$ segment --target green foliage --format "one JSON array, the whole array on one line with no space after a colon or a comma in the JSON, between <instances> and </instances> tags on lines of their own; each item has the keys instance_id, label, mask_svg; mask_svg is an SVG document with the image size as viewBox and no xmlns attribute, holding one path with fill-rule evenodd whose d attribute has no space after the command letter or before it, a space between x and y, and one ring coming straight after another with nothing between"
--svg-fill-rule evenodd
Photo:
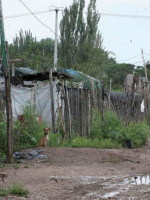
<instances>
[{"instance_id":1,"label":"green foliage","mask_svg":"<svg viewBox=\"0 0 150 200\"><path fill-rule=\"evenodd\" d=\"M5 121L0 121L0 160L4 157L4 153L6 153L6 149L7 139L6 127L7 129L6 125L6 121L4 120Z\"/></svg>"},{"instance_id":2,"label":"green foliage","mask_svg":"<svg viewBox=\"0 0 150 200\"><path fill-rule=\"evenodd\" d=\"M122 64L116 63L116 62L113 58L109 58L111 59L108 59L106 63L104 64L106 77L104 78L105 88L108 88L109 90L110 78L111 78L113 82L112 81L112 86L115 91L117 90L115 89L123 89L124 87L124 82L127 75L128 74L133 74L133 72L135 67L136 66L131 64L121 63Z\"/></svg>"},{"instance_id":3,"label":"green foliage","mask_svg":"<svg viewBox=\"0 0 150 200\"><path fill-rule=\"evenodd\" d=\"M13 42L14 43L9 45L9 50L10 58L18 58L18 57L23 59L23 61L21 64L22 67L29 67L35 70L40 71L46 71L48 70L50 65L52 66L53 62L54 46L54 40L49 38L43 39L41 41L37 41L36 38L37 37L33 37L31 32L29 31L25 31L24 33L21 29L18 36L17 34L13 41ZM20 66L20 63L16 64L16 66Z\"/></svg>"},{"instance_id":4,"label":"green foliage","mask_svg":"<svg viewBox=\"0 0 150 200\"><path fill-rule=\"evenodd\" d=\"M102 39L101 35L98 30L99 16L97 12L96 5L96 0L90 0L87 10L87 15L86 20L83 16L83 12L85 8L85 0L75 0L72 5L64 10L64 14L60 24L60 30L61 34L60 41L60 48L61 66L64 68L71 68L77 70L81 70L91 75L99 78L103 72L103 67L104 61L108 60L108 52L103 49L102 44Z\"/></svg>"},{"instance_id":5,"label":"green foliage","mask_svg":"<svg viewBox=\"0 0 150 200\"><path fill-rule=\"evenodd\" d=\"M0 188L0 196L8 196L10 193L9 189L8 189L1 187Z\"/></svg>"},{"instance_id":6,"label":"green foliage","mask_svg":"<svg viewBox=\"0 0 150 200\"><path fill-rule=\"evenodd\" d=\"M59 147L62 140L62 135L60 134L55 134L51 133L49 137L50 137L49 144L50 147Z\"/></svg>"},{"instance_id":7,"label":"green foliage","mask_svg":"<svg viewBox=\"0 0 150 200\"><path fill-rule=\"evenodd\" d=\"M30 192L26 189L20 184L16 182L15 182L12 187L6 188L0 188L0 196L7 196L11 194L14 195L22 197L27 196L29 193Z\"/></svg>"},{"instance_id":8,"label":"green foliage","mask_svg":"<svg viewBox=\"0 0 150 200\"><path fill-rule=\"evenodd\" d=\"M25 188L22 186L23 185L16 182L12 185L14 186L8 190L10 190L10 194L11 194L18 196L22 196L20 197L27 196L29 193L29 191Z\"/></svg>"},{"instance_id":9,"label":"green foliage","mask_svg":"<svg viewBox=\"0 0 150 200\"><path fill-rule=\"evenodd\" d=\"M110 162L114 164L118 162L118 159L114 157L111 157L110 160Z\"/></svg>"},{"instance_id":10,"label":"green foliage","mask_svg":"<svg viewBox=\"0 0 150 200\"><path fill-rule=\"evenodd\" d=\"M93 120L90 135L91 133L91 137L92 139L97 138L101 140L102 139L103 139L102 123L102 121L100 113L98 111L94 110L93 115Z\"/></svg>"},{"instance_id":11,"label":"green foliage","mask_svg":"<svg viewBox=\"0 0 150 200\"><path fill-rule=\"evenodd\" d=\"M127 138L129 138L131 140L134 147L139 147L145 144L148 138L150 130L149 131L149 127L148 124L147 126L145 122L141 122L136 124L134 123L130 123L129 127L128 127L126 132Z\"/></svg>"},{"instance_id":12,"label":"green foliage","mask_svg":"<svg viewBox=\"0 0 150 200\"><path fill-rule=\"evenodd\" d=\"M89 139L82 137L78 136L75 138L70 140L64 141L62 145L60 146L65 147L81 148L110 148L108 149L115 148L121 148L121 145L119 143L115 142L110 139L103 139L101 140L97 138L91 139L90 137Z\"/></svg>"},{"instance_id":13,"label":"green foliage","mask_svg":"<svg viewBox=\"0 0 150 200\"><path fill-rule=\"evenodd\" d=\"M107 112L106 112L104 116L104 121L102 126L101 117L101 115L97 112L95 112L95 115L93 119L93 124L91 128L91 137L94 138L96 137L97 139L104 140L103 144L104 142L110 139L110 144L115 142L121 145L125 144L127 141L131 141L132 147L138 147L146 143L149 133L150 129L148 125L144 122L135 123L131 122L127 128L124 123L118 118L114 112L109 111Z\"/></svg>"},{"instance_id":14,"label":"green foliage","mask_svg":"<svg viewBox=\"0 0 150 200\"><path fill-rule=\"evenodd\" d=\"M14 150L17 150L25 148L37 147L38 143L40 139L43 134L43 129L47 126L45 122L39 123L37 120L37 115L35 112L34 107L26 106L24 109L23 114L24 122L22 123L19 122L21 121L17 121L14 126Z\"/></svg>"}]
</instances>

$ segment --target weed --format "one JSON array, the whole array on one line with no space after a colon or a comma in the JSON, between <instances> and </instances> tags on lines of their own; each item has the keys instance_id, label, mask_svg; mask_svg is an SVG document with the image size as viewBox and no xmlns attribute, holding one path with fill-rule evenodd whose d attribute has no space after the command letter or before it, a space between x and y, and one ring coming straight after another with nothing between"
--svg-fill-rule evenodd
<instances>
[{"instance_id":1,"label":"weed","mask_svg":"<svg viewBox=\"0 0 150 200\"><path fill-rule=\"evenodd\" d=\"M28 168L30 167L26 164L25 166L24 164L24 168Z\"/></svg>"},{"instance_id":2,"label":"weed","mask_svg":"<svg viewBox=\"0 0 150 200\"><path fill-rule=\"evenodd\" d=\"M22 196L27 196L29 193L30 192L26 189L20 184L16 182L15 182L12 187L4 188L0 188L0 196L7 196L11 194L14 195L24 197Z\"/></svg>"},{"instance_id":3,"label":"weed","mask_svg":"<svg viewBox=\"0 0 150 200\"><path fill-rule=\"evenodd\" d=\"M1 188L0 186L0 196L8 196L10 194L10 190L5 188Z\"/></svg>"},{"instance_id":4,"label":"weed","mask_svg":"<svg viewBox=\"0 0 150 200\"><path fill-rule=\"evenodd\" d=\"M114 157L110 157L110 162L114 164L118 162L118 159Z\"/></svg>"},{"instance_id":5,"label":"weed","mask_svg":"<svg viewBox=\"0 0 150 200\"><path fill-rule=\"evenodd\" d=\"M8 190L10 190L10 194L16 195L17 196L21 196L22 197L23 196L27 196L29 193L29 191L20 184L16 182L12 185L14 186Z\"/></svg>"},{"instance_id":6,"label":"weed","mask_svg":"<svg viewBox=\"0 0 150 200\"><path fill-rule=\"evenodd\" d=\"M13 164L13 167L15 170L19 169L20 165L19 167L19 164L15 163L17 164Z\"/></svg>"}]
</instances>

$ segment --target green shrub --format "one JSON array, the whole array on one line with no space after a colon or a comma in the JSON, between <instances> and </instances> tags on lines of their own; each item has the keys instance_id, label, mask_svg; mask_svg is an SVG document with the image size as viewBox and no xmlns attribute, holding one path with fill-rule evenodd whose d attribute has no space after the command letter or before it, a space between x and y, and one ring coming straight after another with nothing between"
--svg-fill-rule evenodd
<instances>
[{"instance_id":1,"label":"green shrub","mask_svg":"<svg viewBox=\"0 0 150 200\"><path fill-rule=\"evenodd\" d=\"M20 197L27 196L29 193L29 191L20 184L16 182L14 183L12 188L9 188L10 192L10 194L11 194L18 196L22 196Z\"/></svg>"},{"instance_id":2,"label":"green shrub","mask_svg":"<svg viewBox=\"0 0 150 200\"><path fill-rule=\"evenodd\" d=\"M115 113L111 111L107 111L104 115L104 119L103 126L102 125L101 115L97 112L95 112L95 117L94 115L91 129L91 138L95 138L95 137L101 140L101 147L104 148L105 148L106 145L109 148L113 148L113 146L118 147L124 144L126 144L127 141L131 141L132 147L139 147L144 144L146 143L150 130L149 126L144 122L135 123L131 122L127 128L124 123L119 119Z\"/></svg>"},{"instance_id":3,"label":"green shrub","mask_svg":"<svg viewBox=\"0 0 150 200\"><path fill-rule=\"evenodd\" d=\"M6 188L0 188L0 196L7 196L11 194L14 195L24 197L22 196L27 196L29 193L30 192L26 189L20 184L16 182L15 182L12 187Z\"/></svg>"},{"instance_id":4,"label":"green shrub","mask_svg":"<svg viewBox=\"0 0 150 200\"><path fill-rule=\"evenodd\" d=\"M0 121L0 152L3 153L1 154L6 153L7 138L6 122L7 121Z\"/></svg>"},{"instance_id":5,"label":"green shrub","mask_svg":"<svg viewBox=\"0 0 150 200\"><path fill-rule=\"evenodd\" d=\"M94 139L95 138L101 139L103 138L102 123L102 118L99 112L95 110L94 110L92 118L93 120L92 119L92 124L90 132L90 137Z\"/></svg>"},{"instance_id":6,"label":"green shrub","mask_svg":"<svg viewBox=\"0 0 150 200\"><path fill-rule=\"evenodd\" d=\"M48 126L47 125L46 122L39 123L37 120L37 115L35 112L33 107L27 106L24 109L23 114L22 114L24 118L24 122L22 123L18 120L14 125L14 150L19 150L24 148L28 148L37 147L39 141L43 134L43 129Z\"/></svg>"},{"instance_id":7,"label":"green shrub","mask_svg":"<svg viewBox=\"0 0 150 200\"><path fill-rule=\"evenodd\" d=\"M56 134L50 133L49 138L50 138L49 142L49 146L52 147L59 147L62 140L62 138L61 134Z\"/></svg>"},{"instance_id":8,"label":"green shrub","mask_svg":"<svg viewBox=\"0 0 150 200\"><path fill-rule=\"evenodd\" d=\"M0 186L0 196L8 196L10 194L10 190L5 188L1 188Z\"/></svg>"},{"instance_id":9,"label":"green shrub","mask_svg":"<svg viewBox=\"0 0 150 200\"><path fill-rule=\"evenodd\" d=\"M62 147L66 147L81 148L121 148L121 145L116 142L115 142L110 139L103 139L101 140L97 138L92 139L90 138L88 139L83 137L77 136L76 138L69 141L68 140L63 142Z\"/></svg>"},{"instance_id":10,"label":"green shrub","mask_svg":"<svg viewBox=\"0 0 150 200\"><path fill-rule=\"evenodd\" d=\"M150 134L150 129L148 125L144 122L139 122L141 123L130 123L130 124L126 131L127 135L127 137L131 140L133 148L134 147L139 147L145 144L148 138L149 132Z\"/></svg>"}]
</instances>

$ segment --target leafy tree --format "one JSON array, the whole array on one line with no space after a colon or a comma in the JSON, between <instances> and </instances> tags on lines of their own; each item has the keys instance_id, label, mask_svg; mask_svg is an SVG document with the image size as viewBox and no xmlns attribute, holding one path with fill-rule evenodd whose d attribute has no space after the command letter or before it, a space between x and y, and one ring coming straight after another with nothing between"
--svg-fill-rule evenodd
<instances>
[{"instance_id":1,"label":"leafy tree","mask_svg":"<svg viewBox=\"0 0 150 200\"><path fill-rule=\"evenodd\" d=\"M80 70L84 72L88 73L93 76L98 77L104 72L102 67L104 62L108 57L108 52L105 51L102 45L102 38L100 33L98 30L98 23L100 19L96 9L96 0L91 0L88 7L86 20L83 15L85 7L85 0L75 0L68 10L68 8L65 9L63 17L60 24L60 30L61 34L60 41L60 51L61 63L61 67L68 68L72 68L76 70Z\"/></svg>"},{"instance_id":2,"label":"leafy tree","mask_svg":"<svg viewBox=\"0 0 150 200\"><path fill-rule=\"evenodd\" d=\"M28 67L30 67L39 71L47 71L50 66L52 66L53 62L54 46L54 40L50 39L51 38L42 39L41 41L37 41L36 38L37 37L33 37L31 32L29 31L27 31L23 32L22 29L19 33L19 37L17 34L16 36L13 40L13 44L10 44L9 47L10 54L10 58L22 58L23 60L23 64L22 62L21 66ZM17 64L16 65L16 66L20 66L20 64L21 63Z\"/></svg>"},{"instance_id":3,"label":"leafy tree","mask_svg":"<svg viewBox=\"0 0 150 200\"><path fill-rule=\"evenodd\" d=\"M135 65L123 63L119 64L121 63L116 63L116 61L112 58L110 58L105 64L105 75L106 73L105 80L105 85L106 87L104 88L108 88L109 84L109 80L111 79L113 80L113 84L112 85L114 89L122 89L124 86L124 82L127 75L128 74L133 74L133 72L135 69Z\"/></svg>"}]
</instances>

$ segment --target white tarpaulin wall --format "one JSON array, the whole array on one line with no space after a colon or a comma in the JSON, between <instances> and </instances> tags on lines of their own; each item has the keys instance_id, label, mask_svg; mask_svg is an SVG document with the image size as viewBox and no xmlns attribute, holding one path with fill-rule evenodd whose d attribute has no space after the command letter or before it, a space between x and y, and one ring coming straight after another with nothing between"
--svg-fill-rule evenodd
<instances>
[{"instance_id":1,"label":"white tarpaulin wall","mask_svg":"<svg viewBox=\"0 0 150 200\"><path fill-rule=\"evenodd\" d=\"M37 114L42 116L42 120L43 120L47 121L50 126L52 121L51 110L50 89L50 85L49 83L45 83L47 84L41 86L37 86L36 93L34 88L17 87L13 86L12 86L11 90L12 102L13 120L16 120L18 115L21 115L25 106L28 105L33 106L34 104L34 94L36 94L36 108ZM54 95L54 102L55 112L56 114L57 106L57 98L58 94L57 89L55 84L53 91Z\"/></svg>"}]
</instances>

